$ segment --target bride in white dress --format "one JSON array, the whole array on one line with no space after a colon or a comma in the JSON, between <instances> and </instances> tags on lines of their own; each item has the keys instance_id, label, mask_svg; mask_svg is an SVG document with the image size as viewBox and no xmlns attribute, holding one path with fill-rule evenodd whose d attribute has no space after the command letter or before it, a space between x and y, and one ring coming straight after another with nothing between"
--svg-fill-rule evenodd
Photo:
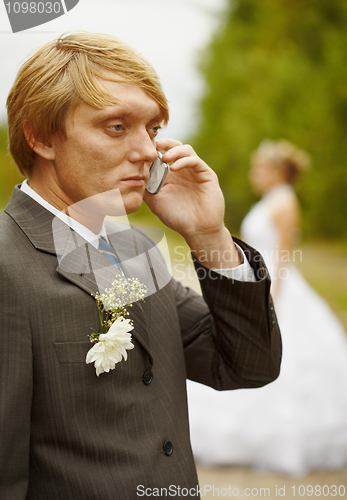
<instances>
[{"instance_id":1,"label":"bride in white dress","mask_svg":"<svg viewBox=\"0 0 347 500\"><path fill-rule=\"evenodd\" d=\"M251 210L242 223L242 238L261 252L266 262L272 278L272 291L283 339L283 358L280 376L276 381L262 388L220 392L188 380L188 397L192 447L196 460L203 465L239 465L297 475L301 475L315 469L334 469L347 465L347 343L345 331L327 304L310 286L290 261L298 260L300 254L292 250L298 230L300 210L292 185L308 162L307 154L286 141L264 141L252 157L250 179L254 189L263 197Z\"/></svg>"}]
</instances>

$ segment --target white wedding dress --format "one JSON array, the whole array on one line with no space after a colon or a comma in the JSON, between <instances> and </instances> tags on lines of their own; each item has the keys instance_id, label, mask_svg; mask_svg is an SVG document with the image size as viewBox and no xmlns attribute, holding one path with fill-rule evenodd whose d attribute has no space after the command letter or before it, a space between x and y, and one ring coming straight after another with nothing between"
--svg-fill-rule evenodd
<instances>
[{"instance_id":1,"label":"white wedding dress","mask_svg":"<svg viewBox=\"0 0 347 500\"><path fill-rule=\"evenodd\" d=\"M219 392L203 385L188 381L188 398L192 447L196 460L203 465L239 465L297 475L301 475L315 469L334 469L347 465L347 343L345 331L327 304L310 286L294 266L290 265L286 279L282 280L276 307L283 340L283 357L280 376L276 381L262 388ZM276 247L278 250L278 235L267 208L270 197L285 194L285 190L292 188L284 184L278 186L257 203L242 222L242 238L261 252L267 262L270 272L276 265Z\"/></svg>"}]
</instances>

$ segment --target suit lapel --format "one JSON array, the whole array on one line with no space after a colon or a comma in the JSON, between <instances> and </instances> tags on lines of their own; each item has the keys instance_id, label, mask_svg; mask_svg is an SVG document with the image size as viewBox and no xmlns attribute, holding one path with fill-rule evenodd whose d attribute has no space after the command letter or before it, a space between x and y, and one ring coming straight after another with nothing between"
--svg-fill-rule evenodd
<instances>
[{"instance_id":1,"label":"suit lapel","mask_svg":"<svg viewBox=\"0 0 347 500\"><path fill-rule=\"evenodd\" d=\"M103 293L104 289L110 287L113 280L121 275L118 269L100 252L65 224L16 186L14 190L10 201L5 211L19 226L37 250L57 256L58 262L57 273L77 286L93 297L98 292ZM118 229L111 231L110 240L120 258L121 264L126 277L138 277L141 282L145 284L141 279L141 262L135 260L137 250L130 227L123 231L119 225ZM132 333L147 352L152 360L149 338L149 307L146 303L149 299L144 302L140 301L135 302L129 310L130 316L134 321L134 329Z\"/></svg>"},{"instance_id":2,"label":"suit lapel","mask_svg":"<svg viewBox=\"0 0 347 500\"><path fill-rule=\"evenodd\" d=\"M52 221L55 216L48 211L24 192L20 190L20 185L15 186L10 200L4 211L6 213L10 216L21 229L37 250L43 251L54 255L56 254L52 231Z\"/></svg>"}]
</instances>

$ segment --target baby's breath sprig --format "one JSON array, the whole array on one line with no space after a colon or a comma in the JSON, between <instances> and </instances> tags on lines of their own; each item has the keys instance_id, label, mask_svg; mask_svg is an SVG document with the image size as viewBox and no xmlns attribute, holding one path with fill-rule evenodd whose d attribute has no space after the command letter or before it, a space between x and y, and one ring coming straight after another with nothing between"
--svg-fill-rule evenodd
<instances>
[{"instance_id":1,"label":"baby's breath sprig","mask_svg":"<svg viewBox=\"0 0 347 500\"><path fill-rule=\"evenodd\" d=\"M104 334L107 333L113 323L119 318L129 315L127 308L132 306L133 302L140 300L144 300L144 297L147 291L147 287L136 278L125 278L124 276L120 276L113 281L111 287L102 294L97 293L95 297L99 313L101 328L100 332L96 333L92 333L89 337L91 342L98 342L100 334ZM132 324L131 319L129 324Z\"/></svg>"}]
</instances>

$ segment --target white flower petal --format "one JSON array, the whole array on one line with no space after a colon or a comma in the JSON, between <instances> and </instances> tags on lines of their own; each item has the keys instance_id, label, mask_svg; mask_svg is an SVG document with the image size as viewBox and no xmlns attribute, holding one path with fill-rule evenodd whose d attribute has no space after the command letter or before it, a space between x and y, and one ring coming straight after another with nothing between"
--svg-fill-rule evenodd
<instances>
[{"instance_id":1,"label":"white flower petal","mask_svg":"<svg viewBox=\"0 0 347 500\"><path fill-rule=\"evenodd\" d=\"M129 332L134 328L130 321L121 317L116 320L111 326L108 332L99 336L99 340L88 352L86 358L86 363L90 363L94 362L97 376L104 372L109 372L110 369L114 369L116 364L122 360L123 357L127 361L127 349L129 350L135 348L131 341L131 335Z\"/></svg>"}]
</instances>

